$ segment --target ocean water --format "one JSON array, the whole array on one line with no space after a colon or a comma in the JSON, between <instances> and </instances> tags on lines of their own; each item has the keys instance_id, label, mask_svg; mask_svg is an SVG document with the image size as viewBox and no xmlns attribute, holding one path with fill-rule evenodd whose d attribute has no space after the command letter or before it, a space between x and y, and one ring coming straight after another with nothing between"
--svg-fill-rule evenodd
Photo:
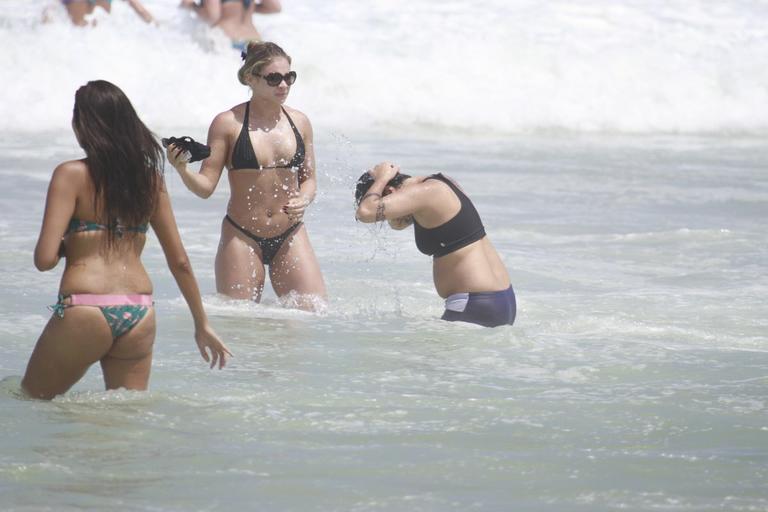
<instances>
[{"instance_id":1,"label":"ocean water","mask_svg":"<svg viewBox=\"0 0 768 512\"><path fill-rule=\"evenodd\" d=\"M327 311L311 315L282 307L269 289L262 304L225 300L215 294L213 262L228 194L226 180L206 202L189 193L169 166L167 178L181 232L195 269L212 323L236 355L224 371L209 371L195 350L189 314L151 235L144 258L155 285L159 329L149 392L105 392L96 367L67 394L48 403L18 398L18 382L55 296L61 269L39 274L31 263L50 172L58 162L82 155L68 126L75 88L91 78L108 78L124 88L149 126L159 134L204 137L211 116L248 96L233 78L239 60L220 33L200 28L171 2L145 1L162 24L146 27L121 3L92 30L73 29L54 5L54 23L43 25L27 1L5 0L0 18L4 99L0 100L0 173L4 186L0 207L0 511L220 511L231 510L320 511L573 510L768 511L768 227L768 97L766 70L768 4L760 1L706 2L489 2L481 6L456 1L286 2L283 14L256 19L261 30L289 50L300 77L288 103L308 113L315 127L320 192L306 219L331 297ZM361 171L385 158L418 175L441 171L457 179L472 198L511 274L520 306L515 327L491 329L441 322L442 303L431 286L430 261L415 249L411 234L353 222L352 186Z\"/></svg>"}]
</instances>

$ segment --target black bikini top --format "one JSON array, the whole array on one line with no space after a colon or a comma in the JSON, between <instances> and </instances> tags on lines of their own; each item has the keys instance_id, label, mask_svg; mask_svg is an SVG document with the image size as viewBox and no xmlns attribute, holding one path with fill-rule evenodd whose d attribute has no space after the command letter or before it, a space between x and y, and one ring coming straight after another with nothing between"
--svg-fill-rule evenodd
<instances>
[{"instance_id":1,"label":"black bikini top","mask_svg":"<svg viewBox=\"0 0 768 512\"><path fill-rule=\"evenodd\" d=\"M439 172L424 179L435 179L447 184L460 200L461 206L459 212L452 218L443 224L434 228L425 228L414 221L415 241L418 249L424 254L439 257L449 254L481 239L486 235L480 216L469 198L448 179Z\"/></svg>"},{"instance_id":2,"label":"black bikini top","mask_svg":"<svg viewBox=\"0 0 768 512\"><path fill-rule=\"evenodd\" d=\"M298 167L303 163L305 156L305 148L303 138L285 109L281 108L292 128L296 139L296 151L291 161L284 165L262 166L259 163L254 151L249 134L249 102L246 106L242 128L233 149L231 171L243 169L254 169L261 170L266 169L289 168L294 168Z\"/></svg>"}]
</instances>

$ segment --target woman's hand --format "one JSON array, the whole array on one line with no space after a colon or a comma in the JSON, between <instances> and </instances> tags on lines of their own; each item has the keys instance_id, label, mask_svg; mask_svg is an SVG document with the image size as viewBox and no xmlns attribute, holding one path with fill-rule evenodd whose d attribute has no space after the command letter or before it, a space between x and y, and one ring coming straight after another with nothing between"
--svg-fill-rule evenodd
<instances>
[{"instance_id":1,"label":"woman's hand","mask_svg":"<svg viewBox=\"0 0 768 512\"><path fill-rule=\"evenodd\" d=\"M181 171L185 169L190 156L184 149L174 144L169 144L166 149L166 155L169 162L177 171Z\"/></svg>"},{"instance_id":2,"label":"woman's hand","mask_svg":"<svg viewBox=\"0 0 768 512\"><path fill-rule=\"evenodd\" d=\"M375 181L383 180L382 181L388 182L398 174L400 170L400 167L396 165L389 162L382 162L377 165L372 169L367 172L374 178Z\"/></svg>"},{"instance_id":3,"label":"woman's hand","mask_svg":"<svg viewBox=\"0 0 768 512\"><path fill-rule=\"evenodd\" d=\"M298 194L290 199L286 205L282 208L283 212L287 214L290 220L295 223L302 221L304 213L310 202L308 198L300 194Z\"/></svg>"},{"instance_id":4,"label":"woman's hand","mask_svg":"<svg viewBox=\"0 0 768 512\"><path fill-rule=\"evenodd\" d=\"M225 368L227 356L231 357L232 354L223 342L222 342L209 325L205 325L204 327L195 331L195 339L202 357L206 362L210 362L210 368L214 368L218 361L219 369Z\"/></svg>"}]
</instances>

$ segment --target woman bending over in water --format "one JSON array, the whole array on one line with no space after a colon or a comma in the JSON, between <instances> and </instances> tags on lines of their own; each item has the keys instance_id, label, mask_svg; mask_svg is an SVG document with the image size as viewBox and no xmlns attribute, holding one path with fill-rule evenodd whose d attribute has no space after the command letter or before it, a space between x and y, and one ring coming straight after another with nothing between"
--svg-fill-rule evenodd
<instances>
[{"instance_id":1,"label":"woman bending over in water","mask_svg":"<svg viewBox=\"0 0 768 512\"><path fill-rule=\"evenodd\" d=\"M411 176L399 173L399 167L384 161L358 179L356 190L357 220L368 223L387 220L392 228L402 230L413 224L416 246L421 252L433 257L433 278L436 290L445 301L444 320L469 322L489 327L513 324L516 314L516 301L507 270L497 252L487 236L480 217L473 204L453 180L440 173L427 176Z\"/></svg>"}]
</instances>

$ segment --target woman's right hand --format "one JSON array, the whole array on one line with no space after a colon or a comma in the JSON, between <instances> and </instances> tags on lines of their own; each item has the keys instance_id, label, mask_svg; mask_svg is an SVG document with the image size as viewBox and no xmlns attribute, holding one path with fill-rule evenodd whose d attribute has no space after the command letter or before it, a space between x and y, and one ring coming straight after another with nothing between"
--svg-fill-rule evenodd
<instances>
[{"instance_id":1,"label":"woman's right hand","mask_svg":"<svg viewBox=\"0 0 768 512\"><path fill-rule=\"evenodd\" d=\"M170 164L178 171L184 170L189 159L189 157L183 149L179 147L174 144L169 144L166 149L166 156Z\"/></svg>"},{"instance_id":2,"label":"woman's right hand","mask_svg":"<svg viewBox=\"0 0 768 512\"><path fill-rule=\"evenodd\" d=\"M209 325L207 325L195 331L195 339L202 357L206 362L210 362L210 368L214 368L218 362L219 369L225 368L228 356L232 358L232 354L223 342L219 338Z\"/></svg>"},{"instance_id":3,"label":"woman's right hand","mask_svg":"<svg viewBox=\"0 0 768 512\"><path fill-rule=\"evenodd\" d=\"M399 173L400 167L396 165L389 162L382 162L375 166L373 169L369 170L369 174L377 181L381 180L387 182L393 178Z\"/></svg>"}]
</instances>

